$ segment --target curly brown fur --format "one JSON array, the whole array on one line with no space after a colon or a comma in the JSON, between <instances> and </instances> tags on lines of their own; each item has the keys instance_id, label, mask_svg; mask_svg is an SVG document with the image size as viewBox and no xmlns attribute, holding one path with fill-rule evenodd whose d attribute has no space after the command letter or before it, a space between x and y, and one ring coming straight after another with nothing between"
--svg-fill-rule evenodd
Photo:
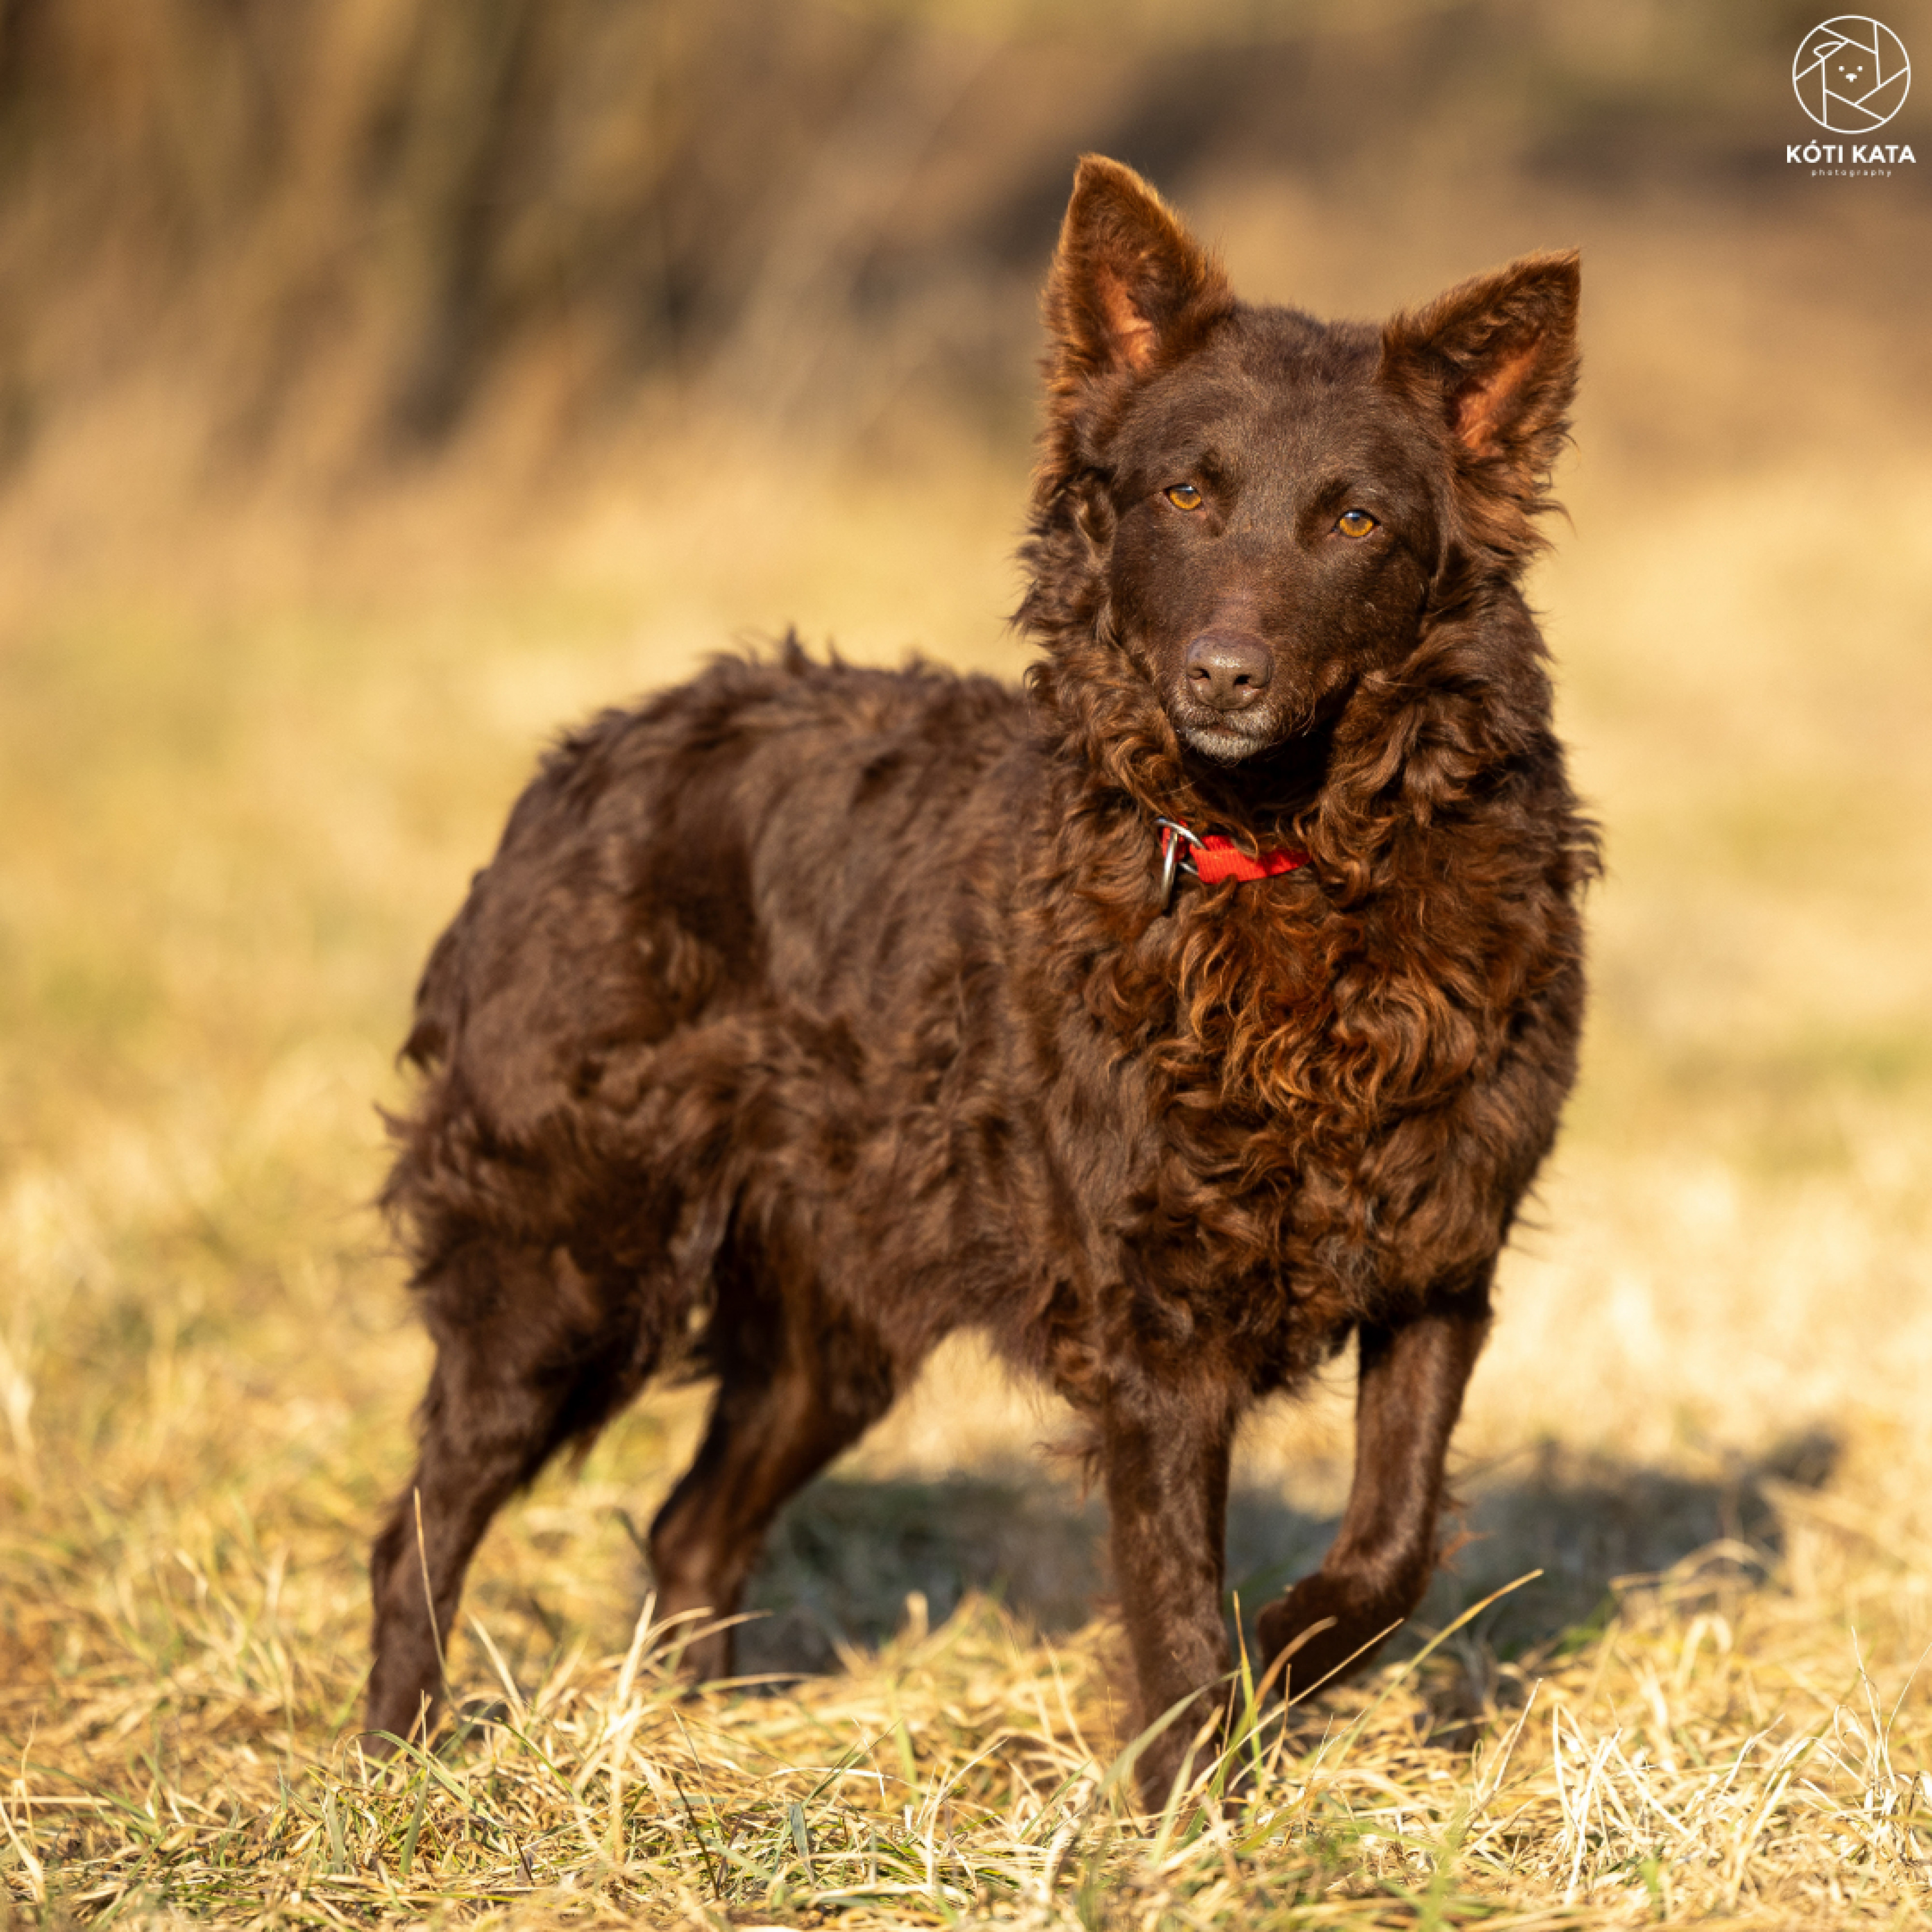
<instances>
[{"instance_id":1,"label":"curly brown fur","mask_svg":"<svg viewBox=\"0 0 1932 1932\"><path fill-rule=\"evenodd\" d=\"M1361 1657L1416 1604L1433 1568L1444 1450L1488 1320L1490 1274L1571 1082L1583 992L1578 896L1596 860L1553 734L1541 642L1518 590L1574 380L1575 258L1532 256L1378 329L1242 304L1168 208L1125 168L1082 163L1048 290L1048 401L1020 620L1044 648L1024 692L933 670L736 661L568 739L544 766L426 970L406 1053L427 1074L388 1186L436 1351L418 1468L375 1548L371 1729L406 1732L434 1701L465 1566L495 1508L562 1444L584 1441L649 1377L694 1353L718 1387L708 1436L652 1532L661 1611L730 1613L771 1518L787 1497L880 1415L944 1334L972 1325L1088 1414L1112 1510L1117 1575L1144 1718L1214 1690L1230 1655L1221 1600L1228 1455L1241 1414L1358 1340L1360 1395L1355 1487L1328 1558L1261 1618L1262 1645L1305 1688ZM1156 817L1306 850L1305 868L1255 884L1186 884L1168 908L1155 891ZM1143 1792L1163 1798L1200 1720L1190 1713L1142 1754ZM728 1632L692 1641L692 1669L729 1670Z\"/></svg>"}]
</instances>

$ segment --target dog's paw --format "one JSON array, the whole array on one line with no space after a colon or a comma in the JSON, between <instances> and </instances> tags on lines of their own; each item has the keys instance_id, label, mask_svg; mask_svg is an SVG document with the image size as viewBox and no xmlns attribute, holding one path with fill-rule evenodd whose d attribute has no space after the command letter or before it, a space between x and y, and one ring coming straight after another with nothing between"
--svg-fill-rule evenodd
<instances>
[{"instance_id":1,"label":"dog's paw","mask_svg":"<svg viewBox=\"0 0 1932 1932\"><path fill-rule=\"evenodd\" d=\"M1284 1696L1298 1696L1345 1678L1368 1662L1396 1618L1378 1616L1377 1608L1345 1592L1334 1580L1318 1573L1301 1580L1260 1613L1256 1629L1265 1667Z\"/></svg>"}]
</instances>

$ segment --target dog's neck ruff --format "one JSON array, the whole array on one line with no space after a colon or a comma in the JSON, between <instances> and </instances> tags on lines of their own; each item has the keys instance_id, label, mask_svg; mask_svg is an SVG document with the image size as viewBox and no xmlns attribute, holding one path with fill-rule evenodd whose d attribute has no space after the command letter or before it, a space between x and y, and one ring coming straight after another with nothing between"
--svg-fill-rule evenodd
<instances>
[{"instance_id":1,"label":"dog's neck ruff","mask_svg":"<svg viewBox=\"0 0 1932 1932\"><path fill-rule=\"evenodd\" d=\"M1163 913L1171 907L1178 875L1183 872L1209 884L1226 881L1251 882L1278 876L1299 869L1310 862L1310 855L1302 849L1282 845L1264 848L1252 856L1223 834L1196 834L1184 821L1164 818L1158 820L1161 856L1159 904Z\"/></svg>"}]
</instances>

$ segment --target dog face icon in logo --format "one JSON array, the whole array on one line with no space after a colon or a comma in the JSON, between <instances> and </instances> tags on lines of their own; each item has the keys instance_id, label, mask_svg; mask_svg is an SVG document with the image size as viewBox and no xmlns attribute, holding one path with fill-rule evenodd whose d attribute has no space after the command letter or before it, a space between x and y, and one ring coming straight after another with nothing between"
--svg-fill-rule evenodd
<instances>
[{"instance_id":1,"label":"dog face icon in logo","mask_svg":"<svg viewBox=\"0 0 1932 1932\"><path fill-rule=\"evenodd\" d=\"M1832 131L1849 134L1869 134L1886 124L1903 106L1910 86L1910 62L1902 41L1888 26L1870 16L1844 15L1813 28L1801 44L1794 62L1792 82L1800 104L1811 119Z\"/></svg>"}]
</instances>

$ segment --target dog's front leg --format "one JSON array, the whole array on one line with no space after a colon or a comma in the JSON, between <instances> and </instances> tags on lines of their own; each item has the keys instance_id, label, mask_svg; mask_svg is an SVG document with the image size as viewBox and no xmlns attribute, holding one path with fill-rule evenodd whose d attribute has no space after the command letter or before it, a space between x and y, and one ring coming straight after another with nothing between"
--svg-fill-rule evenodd
<instances>
[{"instance_id":1,"label":"dog's front leg","mask_svg":"<svg viewBox=\"0 0 1932 1932\"><path fill-rule=\"evenodd\" d=\"M1143 1750L1137 1768L1143 1800L1150 1810L1163 1806L1197 1732L1226 1692L1211 1688L1229 1668L1229 1648L1222 1610L1229 1459L1236 1406L1222 1390L1165 1386L1136 1378L1131 1389L1117 1389L1108 1401L1104 1418L1104 1448L1114 1576L1138 1682L1138 1725L1146 1726L1192 1693L1204 1694Z\"/></svg>"},{"instance_id":2,"label":"dog's front leg","mask_svg":"<svg viewBox=\"0 0 1932 1932\"><path fill-rule=\"evenodd\" d=\"M1435 1300L1400 1324L1360 1328L1355 1471L1344 1519L1321 1568L1263 1611L1257 1626L1262 1656L1270 1664L1292 1644L1286 1682L1289 1692L1308 1689L1366 1662L1392 1627L1408 1617L1424 1595L1434 1570L1444 1456L1467 1383L1490 1324L1487 1282L1479 1288Z\"/></svg>"}]
</instances>

